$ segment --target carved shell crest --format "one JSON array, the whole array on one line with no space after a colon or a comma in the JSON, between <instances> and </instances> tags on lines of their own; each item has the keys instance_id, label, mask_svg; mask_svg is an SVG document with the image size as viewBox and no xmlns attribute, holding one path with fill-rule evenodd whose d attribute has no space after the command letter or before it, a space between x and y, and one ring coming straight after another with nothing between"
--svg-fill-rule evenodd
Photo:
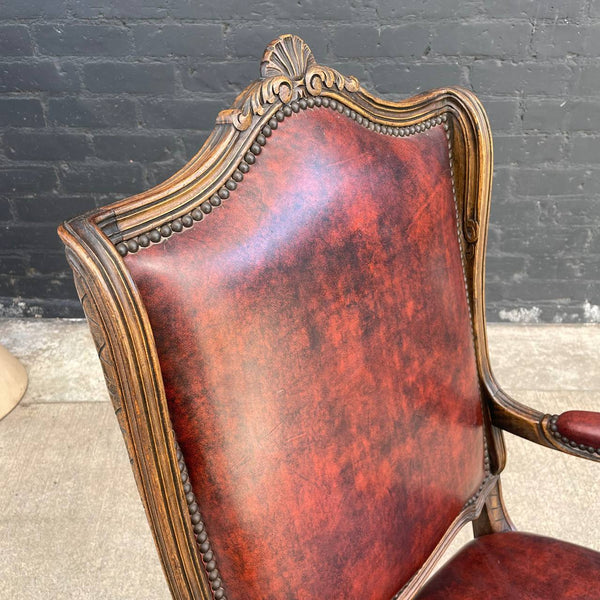
<instances>
[{"instance_id":1,"label":"carved shell crest","mask_svg":"<svg viewBox=\"0 0 600 600\"><path fill-rule=\"evenodd\" d=\"M236 102L237 108L221 111L216 123L229 123L239 130L245 130L250 126L253 116L263 114L268 106L279 100L284 103L310 95L317 96L322 92L323 87L330 88L335 87L340 91L356 92L360 87L357 79L353 77L345 77L334 69L317 64L309 47L300 37L290 34L285 34L272 41L267 47L260 66L261 79L250 85L240 96L241 105Z\"/></svg>"},{"instance_id":2,"label":"carved shell crest","mask_svg":"<svg viewBox=\"0 0 600 600\"><path fill-rule=\"evenodd\" d=\"M261 64L261 77L264 79L272 76L283 75L293 80L303 78L308 68L316 63L313 55L309 47L302 39L295 35L290 34L286 34L272 41L266 48Z\"/></svg>"}]
</instances>

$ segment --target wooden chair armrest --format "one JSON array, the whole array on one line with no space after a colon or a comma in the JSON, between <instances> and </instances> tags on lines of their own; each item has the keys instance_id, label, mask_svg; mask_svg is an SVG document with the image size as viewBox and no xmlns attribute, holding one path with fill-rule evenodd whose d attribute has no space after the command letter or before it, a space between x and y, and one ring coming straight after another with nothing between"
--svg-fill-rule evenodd
<instances>
[{"instance_id":1,"label":"wooden chair armrest","mask_svg":"<svg viewBox=\"0 0 600 600\"><path fill-rule=\"evenodd\" d=\"M519 403L498 387L491 394L491 401L490 406L492 422L495 426L535 443L573 455L600 462L600 413L585 411L568 411L558 415L545 414Z\"/></svg>"}]
</instances>

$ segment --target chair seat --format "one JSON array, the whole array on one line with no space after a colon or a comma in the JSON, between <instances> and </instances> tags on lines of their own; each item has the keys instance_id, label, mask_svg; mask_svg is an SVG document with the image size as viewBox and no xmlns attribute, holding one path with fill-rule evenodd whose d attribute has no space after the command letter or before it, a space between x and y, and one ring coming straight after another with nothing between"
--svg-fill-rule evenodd
<instances>
[{"instance_id":1,"label":"chair seat","mask_svg":"<svg viewBox=\"0 0 600 600\"><path fill-rule=\"evenodd\" d=\"M531 534L516 532L508 532L487 535L472 541L432 577L415 600L469 600L473 599L500 600L512 599L517 600L598 600L600 596L600 553L570 543Z\"/></svg>"}]
</instances>

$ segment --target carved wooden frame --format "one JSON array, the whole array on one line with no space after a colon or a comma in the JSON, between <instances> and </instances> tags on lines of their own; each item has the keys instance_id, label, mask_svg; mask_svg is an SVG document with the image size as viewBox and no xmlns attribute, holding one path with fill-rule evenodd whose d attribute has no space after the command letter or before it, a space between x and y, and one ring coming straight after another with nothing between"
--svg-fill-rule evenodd
<instances>
[{"instance_id":1,"label":"carved wooden frame","mask_svg":"<svg viewBox=\"0 0 600 600\"><path fill-rule=\"evenodd\" d=\"M307 45L295 35L283 35L268 46L261 65L261 78L242 91L230 109L220 112L214 129L198 154L176 174L157 187L69 221L59 228L74 275L77 289L94 338L116 414L125 439L133 470L173 598L216 598L200 553L181 475L186 470L173 437L152 331L143 303L121 256L178 233L200 220L225 200L243 175L239 165L251 163L260 150L262 138L283 115L312 104L342 106L341 110L367 127L391 135L414 134L436 119L447 119L465 274L472 319L474 341L485 411L489 474L476 496L464 508L421 569L395 598L412 598L460 527L473 520L476 535L512 528L501 499L499 476L506 459L500 427L543 445L596 460L600 458L561 441L551 432L552 417L522 406L505 394L495 381L489 365L485 325L484 282L485 251L492 172L492 149L489 125L483 107L469 90L445 87L397 103L379 99L363 89L355 78L346 78L334 70L317 64Z\"/></svg>"}]
</instances>

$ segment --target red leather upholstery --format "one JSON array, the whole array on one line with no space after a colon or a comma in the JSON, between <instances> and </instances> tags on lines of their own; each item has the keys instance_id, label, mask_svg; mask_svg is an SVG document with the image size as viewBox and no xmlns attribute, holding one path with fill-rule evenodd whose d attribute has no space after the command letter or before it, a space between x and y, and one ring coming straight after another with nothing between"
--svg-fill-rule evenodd
<instances>
[{"instance_id":1,"label":"red leather upholstery","mask_svg":"<svg viewBox=\"0 0 600 600\"><path fill-rule=\"evenodd\" d=\"M575 545L557 540L520 532L510 532L487 535L474 540L458 553L452 560L439 570L417 596L415 600L556 600L597 600L600 596L600 553Z\"/></svg>"},{"instance_id":2,"label":"red leather upholstery","mask_svg":"<svg viewBox=\"0 0 600 600\"><path fill-rule=\"evenodd\" d=\"M304 111L281 122L248 174L224 205L192 228L125 259L144 300L155 335L171 416L229 599L390 598L422 564L483 478L482 413L458 241L445 131L439 126L405 139L377 134L334 111L323 108Z\"/></svg>"},{"instance_id":3,"label":"red leather upholstery","mask_svg":"<svg viewBox=\"0 0 600 600\"><path fill-rule=\"evenodd\" d=\"M600 413L587 411L567 411L559 416L556 422L556 426L561 435L578 444L582 444L593 449L600 450Z\"/></svg>"}]
</instances>

